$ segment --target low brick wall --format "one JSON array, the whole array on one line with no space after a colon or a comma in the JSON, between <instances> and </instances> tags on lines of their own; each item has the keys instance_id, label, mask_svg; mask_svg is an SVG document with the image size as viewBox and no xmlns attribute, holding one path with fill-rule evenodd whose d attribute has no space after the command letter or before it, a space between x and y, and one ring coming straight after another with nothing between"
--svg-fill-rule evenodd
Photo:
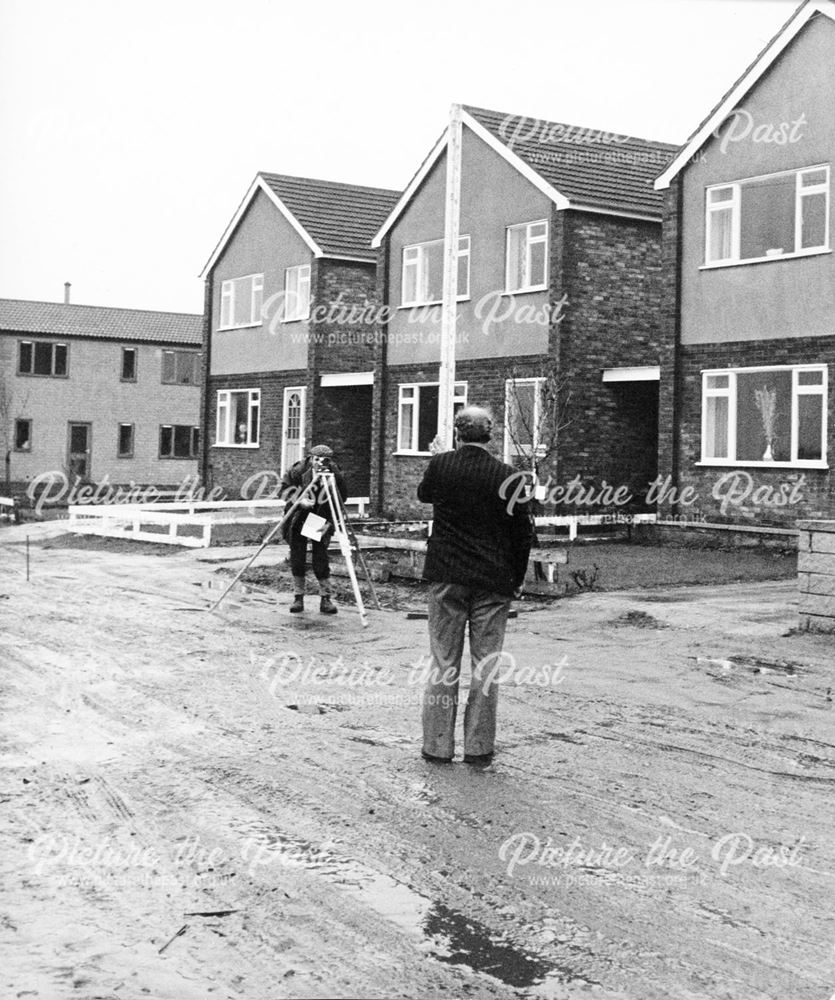
<instances>
[{"instance_id":1,"label":"low brick wall","mask_svg":"<svg viewBox=\"0 0 835 1000\"><path fill-rule=\"evenodd\" d=\"M799 530L798 547L799 612L801 628L835 633L835 520L829 521L800 521L797 526Z\"/></svg>"}]
</instances>

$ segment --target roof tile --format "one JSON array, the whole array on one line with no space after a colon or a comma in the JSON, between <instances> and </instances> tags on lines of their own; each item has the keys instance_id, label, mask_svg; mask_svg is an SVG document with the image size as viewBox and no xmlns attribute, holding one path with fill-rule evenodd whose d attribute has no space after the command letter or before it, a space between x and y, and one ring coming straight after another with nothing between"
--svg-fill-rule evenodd
<instances>
[{"instance_id":1,"label":"roof tile","mask_svg":"<svg viewBox=\"0 0 835 1000\"><path fill-rule=\"evenodd\" d=\"M604 131L466 106L464 110L540 175L543 179L575 205L661 217L662 196L653 190L653 182L674 157L680 147L672 144L624 136Z\"/></svg>"},{"instance_id":2,"label":"roof tile","mask_svg":"<svg viewBox=\"0 0 835 1000\"><path fill-rule=\"evenodd\" d=\"M261 172L261 176L325 254L375 260L375 253L371 248L371 240L393 208L400 196L398 191Z\"/></svg>"},{"instance_id":3,"label":"roof tile","mask_svg":"<svg viewBox=\"0 0 835 1000\"><path fill-rule=\"evenodd\" d=\"M0 299L0 332L24 333L39 335L131 341L144 341L198 346L202 344L203 318L201 314L177 313L12 299Z\"/></svg>"}]
</instances>

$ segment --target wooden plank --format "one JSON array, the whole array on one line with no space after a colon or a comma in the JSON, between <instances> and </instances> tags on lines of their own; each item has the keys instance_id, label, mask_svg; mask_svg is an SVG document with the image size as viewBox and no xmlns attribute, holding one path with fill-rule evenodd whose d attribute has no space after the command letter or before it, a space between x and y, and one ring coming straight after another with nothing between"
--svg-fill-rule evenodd
<instances>
[{"instance_id":1,"label":"wooden plank","mask_svg":"<svg viewBox=\"0 0 835 1000\"><path fill-rule=\"evenodd\" d=\"M365 549L382 549L401 550L419 552L426 552L427 539L419 539L388 538L377 536L370 536L357 534L357 541L360 548Z\"/></svg>"},{"instance_id":2,"label":"wooden plank","mask_svg":"<svg viewBox=\"0 0 835 1000\"><path fill-rule=\"evenodd\" d=\"M568 563L568 550L561 548L543 548L539 547L531 549L529 560L531 562L537 562L564 565Z\"/></svg>"},{"instance_id":3,"label":"wooden plank","mask_svg":"<svg viewBox=\"0 0 835 1000\"><path fill-rule=\"evenodd\" d=\"M821 573L827 575L835 575L835 558L831 555L825 553L803 552L798 552L798 572Z\"/></svg>"},{"instance_id":4,"label":"wooden plank","mask_svg":"<svg viewBox=\"0 0 835 1000\"><path fill-rule=\"evenodd\" d=\"M111 537L125 539L133 541L146 541L190 547L203 547L203 540L196 536L180 536L172 540L169 535L152 532L144 532L140 530L131 530L124 526L115 525L108 527L98 524L93 527L85 528L76 527L73 533L94 535L100 537Z\"/></svg>"},{"instance_id":5,"label":"wooden plank","mask_svg":"<svg viewBox=\"0 0 835 1000\"><path fill-rule=\"evenodd\" d=\"M530 581L526 580L523 585L522 590L524 594L540 596L563 596L566 591L566 584L561 582L550 583L542 581Z\"/></svg>"}]
</instances>

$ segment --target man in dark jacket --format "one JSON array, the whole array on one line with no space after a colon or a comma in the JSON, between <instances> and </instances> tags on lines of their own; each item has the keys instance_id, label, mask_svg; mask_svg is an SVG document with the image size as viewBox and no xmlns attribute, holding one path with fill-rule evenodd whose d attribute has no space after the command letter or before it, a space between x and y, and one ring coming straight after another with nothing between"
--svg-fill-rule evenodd
<instances>
[{"instance_id":1,"label":"man in dark jacket","mask_svg":"<svg viewBox=\"0 0 835 1000\"><path fill-rule=\"evenodd\" d=\"M418 488L418 500L434 505L433 524L422 578L431 583L428 602L431 669L423 699L423 757L433 761L450 761L454 754L454 732L464 635L468 623L472 671L470 690L464 717L464 761L470 763L490 763L494 750L498 688L496 680L511 600L523 583L531 544L532 526L527 504L509 504L501 487L516 471L493 457L488 450L493 424L489 411L471 405L459 411L455 419L456 450L433 456Z\"/></svg>"},{"instance_id":2,"label":"man in dark jacket","mask_svg":"<svg viewBox=\"0 0 835 1000\"><path fill-rule=\"evenodd\" d=\"M294 600L289 609L292 614L304 611L307 538L301 531L307 516L312 512L330 523L320 541L311 540L312 568L319 585L320 599L320 611L325 614L337 614L337 609L331 598L329 559L327 549L334 530L331 511L323 481L321 481L304 497L297 509L284 526L283 534L290 547L290 562L294 585ZM324 444L313 447L306 458L294 464L283 476L279 496L292 504L311 483L316 473L333 472L336 488L342 501L347 497L345 477L334 461L332 449Z\"/></svg>"}]
</instances>

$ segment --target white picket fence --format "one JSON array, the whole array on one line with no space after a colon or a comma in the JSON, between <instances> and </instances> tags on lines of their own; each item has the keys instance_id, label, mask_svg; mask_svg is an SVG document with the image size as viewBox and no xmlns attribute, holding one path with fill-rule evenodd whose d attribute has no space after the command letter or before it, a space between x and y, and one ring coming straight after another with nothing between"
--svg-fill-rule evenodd
<instances>
[{"instance_id":1,"label":"white picket fence","mask_svg":"<svg viewBox=\"0 0 835 1000\"><path fill-rule=\"evenodd\" d=\"M105 504L73 505L68 507L68 530L72 532L192 547L210 547L213 527L223 524L241 524L274 523L279 519L286 504L283 499L200 502L178 501L137 504ZM346 507L357 511L360 517L364 516L368 497L350 498L346 499Z\"/></svg>"},{"instance_id":2,"label":"white picket fence","mask_svg":"<svg viewBox=\"0 0 835 1000\"><path fill-rule=\"evenodd\" d=\"M238 524L275 522L285 506L284 500L270 500L213 502L169 502L138 504L109 504L73 505L68 508L68 529L73 532L193 547L208 547L211 543L212 530L215 525L234 523Z\"/></svg>"}]
</instances>

